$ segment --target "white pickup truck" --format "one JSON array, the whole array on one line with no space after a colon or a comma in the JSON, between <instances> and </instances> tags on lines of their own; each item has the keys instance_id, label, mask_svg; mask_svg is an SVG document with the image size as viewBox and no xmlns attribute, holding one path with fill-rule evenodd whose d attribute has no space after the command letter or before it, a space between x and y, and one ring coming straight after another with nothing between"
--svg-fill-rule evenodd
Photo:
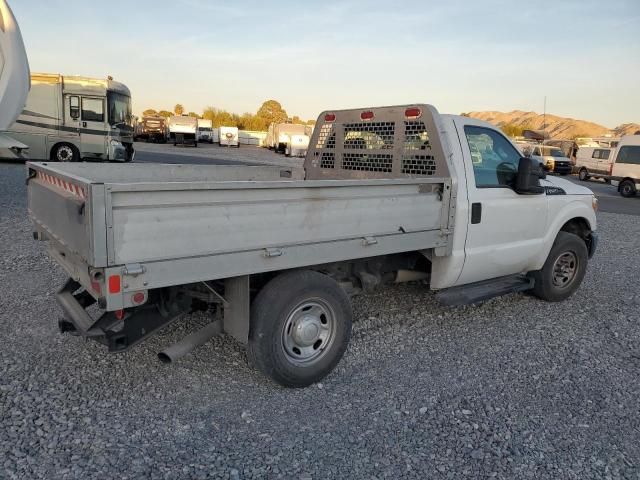
<instances>
[{"instance_id":1,"label":"white pickup truck","mask_svg":"<svg viewBox=\"0 0 640 480\"><path fill-rule=\"evenodd\" d=\"M545 301L560 301L570 296L580 285L596 245L596 199L590 190L556 177L545 178L536 161L523 157L501 132L488 123L461 116L440 115L432 105L415 105L323 112L317 122L302 171L273 167L75 164L28 163L28 201L37 239L48 240L50 254L71 277L57 296L65 314L59 329L102 342L113 352L124 351L188 312L210 310L212 323L158 354L163 361L173 361L222 330L247 346L249 361L277 382L287 386L307 386L333 370L348 346L352 319L349 296L387 284L423 280L446 305L473 303L501 294L528 290ZM97 303L103 313L98 317L87 314L87 306Z\"/></svg>"}]
</instances>

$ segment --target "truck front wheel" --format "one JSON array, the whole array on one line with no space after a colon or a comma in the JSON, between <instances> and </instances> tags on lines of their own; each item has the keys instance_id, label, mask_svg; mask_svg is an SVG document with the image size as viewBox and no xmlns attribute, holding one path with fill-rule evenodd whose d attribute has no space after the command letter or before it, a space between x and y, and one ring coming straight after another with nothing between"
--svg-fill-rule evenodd
<instances>
[{"instance_id":1,"label":"truck front wheel","mask_svg":"<svg viewBox=\"0 0 640 480\"><path fill-rule=\"evenodd\" d=\"M270 281L258 294L251 307L251 322L248 346L248 355L250 363L278 383L287 387L304 387L319 381L333 370L342 357L347 347L351 335L352 312L349 299L345 291L330 277L314 271L296 271L283 274Z\"/></svg>"},{"instance_id":2,"label":"truck front wheel","mask_svg":"<svg viewBox=\"0 0 640 480\"><path fill-rule=\"evenodd\" d=\"M567 299L578 289L586 272L588 257L588 252L585 242L575 234L560 231L542 269L531 273L535 281L533 291L534 295L546 301L555 302Z\"/></svg>"}]
</instances>

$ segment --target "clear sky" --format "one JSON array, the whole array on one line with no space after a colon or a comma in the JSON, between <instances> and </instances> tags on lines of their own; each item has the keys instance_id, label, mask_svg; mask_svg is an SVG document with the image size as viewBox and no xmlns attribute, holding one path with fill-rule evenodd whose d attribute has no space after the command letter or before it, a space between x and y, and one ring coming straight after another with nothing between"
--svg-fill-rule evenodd
<instances>
[{"instance_id":1,"label":"clear sky","mask_svg":"<svg viewBox=\"0 0 640 480\"><path fill-rule=\"evenodd\" d=\"M32 71L104 77L108 74L130 86L136 114L146 108L169 109L181 102L188 111L200 112L209 105L235 112L255 112L263 101L272 97L281 102L289 114L308 119L327 109L423 102L434 104L441 112L456 113L477 110L530 110L542 112L545 94L549 113L594 121L609 127L628 122L640 122L640 0L541 0L528 2L508 0L385 1L369 0L318 1L110 0L9 0L23 32Z\"/></svg>"}]
</instances>

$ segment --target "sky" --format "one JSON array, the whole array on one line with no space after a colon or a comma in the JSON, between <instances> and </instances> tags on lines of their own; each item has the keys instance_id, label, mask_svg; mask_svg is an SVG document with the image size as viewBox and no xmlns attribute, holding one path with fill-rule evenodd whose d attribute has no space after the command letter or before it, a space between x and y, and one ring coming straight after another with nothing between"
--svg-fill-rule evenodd
<instances>
[{"instance_id":1,"label":"sky","mask_svg":"<svg viewBox=\"0 0 640 480\"><path fill-rule=\"evenodd\" d=\"M237 113L256 112L264 99L277 99L289 114L312 120L323 110L412 103L431 103L443 114L485 110L542 112L546 95L547 113L592 121L611 128L623 123L640 122L640 0L541 0L529 2L506 0L389 1L365 0L280 1L150 0L8 0L22 30L32 71L114 78L130 87L135 114L147 108L172 110L176 102L199 114L207 105Z\"/></svg>"}]
</instances>

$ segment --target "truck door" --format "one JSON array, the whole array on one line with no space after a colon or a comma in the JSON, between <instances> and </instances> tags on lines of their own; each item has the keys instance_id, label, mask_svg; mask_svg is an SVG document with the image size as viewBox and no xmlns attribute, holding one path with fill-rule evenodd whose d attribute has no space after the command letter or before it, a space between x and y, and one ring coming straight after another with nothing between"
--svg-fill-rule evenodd
<instances>
[{"instance_id":1,"label":"truck door","mask_svg":"<svg viewBox=\"0 0 640 480\"><path fill-rule=\"evenodd\" d=\"M455 123L461 143L463 153L468 194L469 210L468 226L465 247L465 262L457 284L463 284L523 272L531 269L533 260L542 248L547 219L547 195L519 195L511 187L521 156L514 146L500 132L468 119L456 119Z\"/></svg>"},{"instance_id":2,"label":"truck door","mask_svg":"<svg viewBox=\"0 0 640 480\"><path fill-rule=\"evenodd\" d=\"M60 130L59 136L63 137L67 137L72 143L79 144L80 134L80 96L65 94L64 97L64 105L63 126Z\"/></svg>"},{"instance_id":3,"label":"truck door","mask_svg":"<svg viewBox=\"0 0 640 480\"><path fill-rule=\"evenodd\" d=\"M82 158L95 158L107 160L108 154L106 142L107 136L107 132L105 124L105 98L96 97L82 96L81 101L81 116L80 129L81 145L80 149Z\"/></svg>"}]
</instances>

